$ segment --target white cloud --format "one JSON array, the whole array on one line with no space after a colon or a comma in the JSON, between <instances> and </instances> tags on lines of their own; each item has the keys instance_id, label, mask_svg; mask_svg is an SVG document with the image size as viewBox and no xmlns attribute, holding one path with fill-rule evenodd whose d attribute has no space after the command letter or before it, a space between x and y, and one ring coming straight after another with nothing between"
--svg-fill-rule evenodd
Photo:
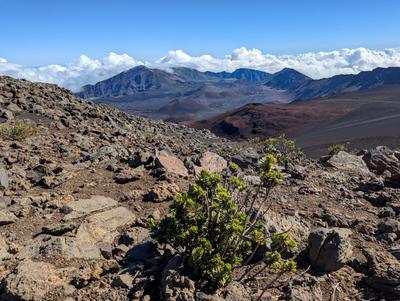
<instances>
[{"instance_id":1,"label":"white cloud","mask_svg":"<svg viewBox=\"0 0 400 301\"><path fill-rule=\"evenodd\" d=\"M286 67L295 69L313 78L329 77L338 74L348 74L371 70L378 67L400 66L400 49L394 48L382 50L372 50L364 48L348 49L326 52L313 52L291 55L274 55L263 53L257 49L247 49L243 47L234 50L231 54L218 58L210 55L192 56L180 50L169 51L167 55L152 63L143 63L125 54L112 53L100 60L81 55L77 61L64 65L50 65L38 67L31 67L12 63L0 57L0 74L31 80L55 83L78 92L80 87L86 84L92 84L112 76L137 65L144 64L150 67L166 69L176 66L183 66L197 69L201 71L231 71L243 67L252 68L269 72L276 72Z\"/></svg>"},{"instance_id":2,"label":"white cloud","mask_svg":"<svg viewBox=\"0 0 400 301\"><path fill-rule=\"evenodd\" d=\"M200 70L219 71L232 71L238 68L244 67L257 69L273 73L281 70L286 67L295 69L313 78L319 78L328 77L339 74L348 74L371 70L378 67L400 66L400 49L372 50L364 48L350 49L343 49L338 51L324 52L311 52L302 54L290 55L277 55L265 54L257 49L247 49L243 47L234 50L231 54L221 58L217 58L207 55L196 57L192 57L180 50L172 51L158 62L159 67L168 66L180 66L195 67Z\"/></svg>"},{"instance_id":3,"label":"white cloud","mask_svg":"<svg viewBox=\"0 0 400 301\"><path fill-rule=\"evenodd\" d=\"M85 55L81 55L77 61L64 65L59 65L55 64L37 67L32 67L11 63L4 59L0 58L0 74L7 75L18 78L24 78L28 80L34 81L54 83L77 92L83 85L90 83L94 83L112 76L133 67L144 63L134 59L125 53L120 55L112 52L101 60L93 59L90 58Z\"/></svg>"}]
</instances>

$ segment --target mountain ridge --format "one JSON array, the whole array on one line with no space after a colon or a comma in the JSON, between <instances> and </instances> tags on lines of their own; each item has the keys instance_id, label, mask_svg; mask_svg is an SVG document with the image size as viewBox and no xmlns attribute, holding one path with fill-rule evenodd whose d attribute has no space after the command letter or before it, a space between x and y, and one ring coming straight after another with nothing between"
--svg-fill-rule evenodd
<instances>
[{"instance_id":1,"label":"mountain ridge","mask_svg":"<svg viewBox=\"0 0 400 301\"><path fill-rule=\"evenodd\" d=\"M391 84L400 84L400 67L376 68L371 71L366 71L355 74L339 75L328 78L315 80L294 69L286 68L273 74L257 70L245 68L238 69L232 72L204 72L184 67L176 67L168 71L157 69L152 69L145 66L137 66L115 76L93 85L86 85L78 95L82 98L91 99L98 103L104 102L116 106L129 113L140 114L152 118L182 121L182 116L186 116L192 120L208 117L237 108L248 103L288 103L294 101L305 101L316 98L327 97L347 92L365 90ZM192 106L199 108L199 112L193 112ZM187 112L182 111L187 107ZM172 109L176 106L176 112ZM168 106L168 110L163 109Z\"/></svg>"}]
</instances>

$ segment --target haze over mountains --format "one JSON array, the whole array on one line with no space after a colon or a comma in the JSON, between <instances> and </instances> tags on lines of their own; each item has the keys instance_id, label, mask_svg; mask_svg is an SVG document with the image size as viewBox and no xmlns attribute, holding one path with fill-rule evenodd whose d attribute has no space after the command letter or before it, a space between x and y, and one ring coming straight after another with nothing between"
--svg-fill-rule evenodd
<instances>
[{"instance_id":1,"label":"haze over mountains","mask_svg":"<svg viewBox=\"0 0 400 301\"><path fill-rule=\"evenodd\" d=\"M176 121L185 121L205 118L237 108L250 103L285 103L335 95L341 93L371 89L387 85L400 84L400 67L379 68L354 75L338 75L330 78L315 80L293 69L286 68L274 74L256 70L242 68L232 72L203 72L184 67L172 68L170 72L157 69L151 69L144 66L138 66L96 84L84 86L78 95L83 98L89 98L99 103L104 102L118 107L130 113L135 113L154 118Z\"/></svg>"},{"instance_id":2,"label":"haze over mountains","mask_svg":"<svg viewBox=\"0 0 400 301\"><path fill-rule=\"evenodd\" d=\"M184 68L174 68L169 72L157 69L151 69L144 66L138 66L97 84L84 86L78 95L84 98L91 98L96 102L103 102L111 104L131 113L138 113L150 117L162 119L171 119L176 121L196 119L209 116L232 109L251 102L263 102L267 101L288 102L292 100L291 95L282 90L278 90L265 85L265 81L272 77L270 73L248 69L239 69L232 73L224 72L201 72L194 69Z\"/></svg>"}]
</instances>

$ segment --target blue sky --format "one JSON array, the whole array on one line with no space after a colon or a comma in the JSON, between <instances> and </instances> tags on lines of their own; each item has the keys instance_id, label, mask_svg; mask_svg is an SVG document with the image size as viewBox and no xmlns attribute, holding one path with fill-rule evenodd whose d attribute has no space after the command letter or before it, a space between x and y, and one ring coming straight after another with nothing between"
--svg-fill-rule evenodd
<instances>
[{"instance_id":1,"label":"blue sky","mask_svg":"<svg viewBox=\"0 0 400 301\"><path fill-rule=\"evenodd\" d=\"M217 57L230 53L237 47L256 48L265 53L278 54L292 54L313 51L325 51L347 48L365 47L371 49L381 49L400 46L400 0L337 0L333 1L317 0L242 1L210 0L149 0L141 1L115 0L111 1L77 0L60 1L54 0L1 0L0 5L0 56L18 64L35 65L70 62L83 54L93 57L103 57L111 51L119 53L127 53L142 61L157 59L165 55L169 50L180 49L195 56L207 53Z\"/></svg>"}]
</instances>

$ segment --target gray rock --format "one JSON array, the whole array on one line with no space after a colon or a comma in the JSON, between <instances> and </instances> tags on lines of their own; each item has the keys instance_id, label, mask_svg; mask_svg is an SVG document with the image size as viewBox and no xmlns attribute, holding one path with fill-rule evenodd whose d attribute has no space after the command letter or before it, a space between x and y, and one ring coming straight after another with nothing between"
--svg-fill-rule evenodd
<instances>
[{"instance_id":1,"label":"gray rock","mask_svg":"<svg viewBox=\"0 0 400 301\"><path fill-rule=\"evenodd\" d=\"M101 161L107 159L120 158L127 155L127 150L124 148L120 146L105 146L103 147L102 147L95 153L86 157L85 161L89 160L93 162L96 161Z\"/></svg>"},{"instance_id":2,"label":"gray rock","mask_svg":"<svg viewBox=\"0 0 400 301\"><path fill-rule=\"evenodd\" d=\"M341 151L336 154L330 157L327 161L327 165L338 169L347 170L351 170L358 173L369 177L370 173L366 164L361 157L350 154L344 151Z\"/></svg>"},{"instance_id":3,"label":"gray rock","mask_svg":"<svg viewBox=\"0 0 400 301\"><path fill-rule=\"evenodd\" d=\"M58 224L54 225L46 226L42 228L42 232L43 234L47 234L55 236L61 236L74 230L77 228L77 225L76 225L72 223L67 223L69 224Z\"/></svg>"},{"instance_id":4,"label":"gray rock","mask_svg":"<svg viewBox=\"0 0 400 301\"><path fill-rule=\"evenodd\" d=\"M385 146L379 146L374 149L369 150L364 154L363 159L368 167L370 169L380 175L384 173L387 170L392 173L396 173L400 172L399 159L395 155L394 151L389 148Z\"/></svg>"},{"instance_id":5,"label":"gray rock","mask_svg":"<svg viewBox=\"0 0 400 301\"><path fill-rule=\"evenodd\" d=\"M393 233L400 234L400 223L398 220L390 218L385 218L385 220L378 225L378 230L382 233Z\"/></svg>"},{"instance_id":6,"label":"gray rock","mask_svg":"<svg viewBox=\"0 0 400 301\"><path fill-rule=\"evenodd\" d=\"M8 276L5 281L6 294L15 298L23 300L39 301L43 300L46 295L50 293L56 293L56 295L65 297L73 294L75 290L74 286L68 285L69 281L68 276L73 268L56 269L52 264L28 260L20 262L15 271Z\"/></svg>"},{"instance_id":7,"label":"gray rock","mask_svg":"<svg viewBox=\"0 0 400 301\"><path fill-rule=\"evenodd\" d=\"M315 268L327 272L338 270L351 260L352 256L352 250L351 237L352 233L349 229L335 228L328 229L326 228L318 228L310 233L308 240L308 247L310 263Z\"/></svg>"},{"instance_id":8,"label":"gray rock","mask_svg":"<svg viewBox=\"0 0 400 301\"><path fill-rule=\"evenodd\" d=\"M165 171L169 173L173 173L182 176L187 176L188 172L182 161L173 155L165 151L161 151L158 155L155 160L155 167L157 168L161 168L165 169Z\"/></svg>"},{"instance_id":9,"label":"gray rock","mask_svg":"<svg viewBox=\"0 0 400 301\"><path fill-rule=\"evenodd\" d=\"M208 171L214 173L212 172L221 173L227 166L227 161L222 157L212 152L207 151L203 154L199 160L198 165L199 166L194 166L195 173L198 174L204 169Z\"/></svg>"},{"instance_id":10,"label":"gray rock","mask_svg":"<svg viewBox=\"0 0 400 301\"><path fill-rule=\"evenodd\" d=\"M9 185L9 181L7 172L0 164L0 190L3 189L8 189Z\"/></svg>"},{"instance_id":11,"label":"gray rock","mask_svg":"<svg viewBox=\"0 0 400 301\"><path fill-rule=\"evenodd\" d=\"M140 227L133 227L128 229L123 233L122 233L119 239L119 244L123 244L129 246L135 244L137 244L150 239L150 230L146 228Z\"/></svg>"},{"instance_id":12,"label":"gray rock","mask_svg":"<svg viewBox=\"0 0 400 301\"><path fill-rule=\"evenodd\" d=\"M258 186L260 184L261 180L259 176L250 175L246 175L243 177L243 181L244 180L246 184L253 186Z\"/></svg>"},{"instance_id":13,"label":"gray rock","mask_svg":"<svg viewBox=\"0 0 400 301\"><path fill-rule=\"evenodd\" d=\"M114 178L115 182L119 184L124 184L138 180L142 177L142 173L140 171L130 170L123 170L117 174Z\"/></svg>"},{"instance_id":14,"label":"gray rock","mask_svg":"<svg viewBox=\"0 0 400 301\"><path fill-rule=\"evenodd\" d=\"M322 290L317 277L314 277L308 274L303 275L303 276L295 278L289 288L289 300L294 301L324 301Z\"/></svg>"},{"instance_id":15,"label":"gray rock","mask_svg":"<svg viewBox=\"0 0 400 301\"><path fill-rule=\"evenodd\" d=\"M17 221L18 220L16 216L12 213L5 209L1 210L0 211L0 226L1 226L13 223Z\"/></svg>"},{"instance_id":16,"label":"gray rock","mask_svg":"<svg viewBox=\"0 0 400 301\"><path fill-rule=\"evenodd\" d=\"M172 183L161 182L152 187L149 192L144 195L144 201L157 202L162 202L171 200L179 190L179 188L176 184Z\"/></svg>"},{"instance_id":17,"label":"gray rock","mask_svg":"<svg viewBox=\"0 0 400 301\"><path fill-rule=\"evenodd\" d=\"M181 301L195 301L195 283L190 279L186 276L182 275L179 268L183 266L183 260L180 256L176 256L171 259L163 270L162 275L160 295L160 300Z\"/></svg>"},{"instance_id":18,"label":"gray rock","mask_svg":"<svg viewBox=\"0 0 400 301\"><path fill-rule=\"evenodd\" d=\"M87 215L96 211L102 210L113 207L118 205L118 202L108 197L100 196L93 196L88 199L81 199L77 201L73 201L66 204L63 208L63 212L69 212L64 218L65 220L69 220L86 215Z\"/></svg>"},{"instance_id":19,"label":"gray rock","mask_svg":"<svg viewBox=\"0 0 400 301\"><path fill-rule=\"evenodd\" d=\"M111 284L114 287L118 287L126 289L130 289L132 286L134 278L133 275L132 275L128 273L123 273L115 276Z\"/></svg>"},{"instance_id":20,"label":"gray rock","mask_svg":"<svg viewBox=\"0 0 400 301\"><path fill-rule=\"evenodd\" d=\"M258 163L260 156L255 150L244 150L239 153L236 154L231 157L231 161L235 163L242 169L246 169L252 167L256 167Z\"/></svg>"},{"instance_id":21,"label":"gray rock","mask_svg":"<svg viewBox=\"0 0 400 301\"><path fill-rule=\"evenodd\" d=\"M139 167L141 165L147 165L151 164L154 160L154 155L149 152L142 150L135 152L133 156L129 157L127 160L128 165L133 168Z\"/></svg>"},{"instance_id":22,"label":"gray rock","mask_svg":"<svg viewBox=\"0 0 400 301\"><path fill-rule=\"evenodd\" d=\"M400 188L400 160L396 155L397 153L393 151L389 148L384 146L379 146L374 149L370 150L364 154L363 159L366 163L369 169L376 173L376 174L381 175L385 178L385 182L386 186L397 188Z\"/></svg>"},{"instance_id":23,"label":"gray rock","mask_svg":"<svg viewBox=\"0 0 400 301\"><path fill-rule=\"evenodd\" d=\"M5 259L8 258L10 254L9 255L8 249L9 249L8 245L3 237L0 237L0 262Z\"/></svg>"},{"instance_id":24,"label":"gray rock","mask_svg":"<svg viewBox=\"0 0 400 301\"><path fill-rule=\"evenodd\" d=\"M103 259L104 249L113 243L119 233L118 228L134 222L134 213L123 207L118 207L106 211L94 214L86 218L80 225L76 231L75 236L54 236L42 234L38 236L23 250L19 254L22 258L31 257L37 254L44 254L48 256L61 256L67 259L77 258L86 259Z\"/></svg>"},{"instance_id":25,"label":"gray rock","mask_svg":"<svg viewBox=\"0 0 400 301\"><path fill-rule=\"evenodd\" d=\"M0 118L3 118L9 121L13 120L14 119L14 115L11 111L3 109L0 108Z\"/></svg>"},{"instance_id":26,"label":"gray rock","mask_svg":"<svg viewBox=\"0 0 400 301\"><path fill-rule=\"evenodd\" d=\"M381 252L377 253L373 250L369 249L364 249L363 251L368 260L369 267L369 272L366 278L366 283L371 287L377 290L387 294L391 297L390 300L398 300L398 298L400 295L400 265L398 260L393 256L386 252ZM398 297L395 299L394 296Z\"/></svg>"},{"instance_id":27,"label":"gray rock","mask_svg":"<svg viewBox=\"0 0 400 301\"><path fill-rule=\"evenodd\" d=\"M224 288L220 296L224 299L222 300L230 301L234 301L238 300L243 301L251 301L252 299L249 293L249 292L244 285L236 281L234 281Z\"/></svg>"}]
</instances>

